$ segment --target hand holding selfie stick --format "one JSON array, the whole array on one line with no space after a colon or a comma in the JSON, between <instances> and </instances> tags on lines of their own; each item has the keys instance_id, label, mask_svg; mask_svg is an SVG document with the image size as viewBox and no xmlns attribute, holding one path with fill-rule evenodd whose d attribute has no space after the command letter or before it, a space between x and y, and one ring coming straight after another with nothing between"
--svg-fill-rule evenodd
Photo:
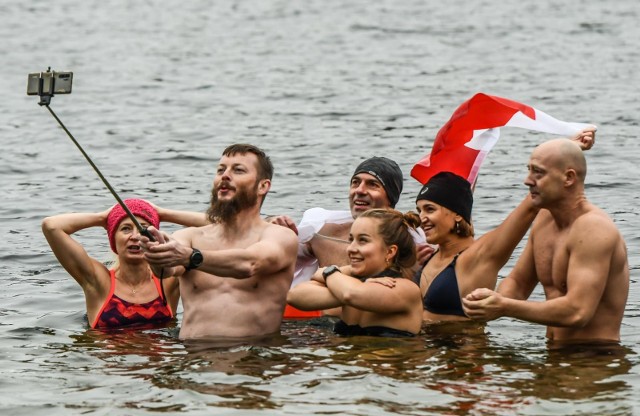
<instances>
[{"instance_id":1,"label":"hand holding selfie stick","mask_svg":"<svg viewBox=\"0 0 640 416\"><path fill-rule=\"evenodd\" d=\"M45 106L77 147L125 212L134 224L140 234L146 237L151 241L156 241L152 234L143 226L139 222L90 158L81 146L51 108L49 105L54 94L67 94L71 93L71 89L73 74L72 72L52 72L50 66L46 72L29 74L28 78L27 95L37 95L40 97L39 106ZM163 302L166 306L167 302L162 280L164 272L164 269L159 276Z\"/></svg>"}]
</instances>

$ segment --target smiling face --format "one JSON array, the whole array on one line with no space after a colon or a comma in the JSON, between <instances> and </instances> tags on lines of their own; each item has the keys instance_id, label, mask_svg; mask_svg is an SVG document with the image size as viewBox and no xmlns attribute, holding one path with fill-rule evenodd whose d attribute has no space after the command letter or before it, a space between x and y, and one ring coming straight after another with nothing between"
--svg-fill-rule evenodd
<instances>
[{"instance_id":1,"label":"smiling face","mask_svg":"<svg viewBox=\"0 0 640 416\"><path fill-rule=\"evenodd\" d=\"M349 238L350 242L347 251L354 276L367 277L372 276L384 271L393 260L397 250L397 245L387 246L378 231L378 226L379 220L372 218L357 218L352 225Z\"/></svg>"},{"instance_id":2,"label":"smiling face","mask_svg":"<svg viewBox=\"0 0 640 416\"><path fill-rule=\"evenodd\" d=\"M367 210L377 208L389 208L390 204L385 190L380 181L373 176L367 173L360 173L353 176L350 183L349 198L351 214L355 218Z\"/></svg>"},{"instance_id":3,"label":"smiling face","mask_svg":"<svg viewBox=\"0 0 640 416\"><path fill-rule=\"evenodd\" d=\"M416 203L416 208L421 221L421 226L429 243L432 244L440 244L456 234L451 233L456 222L462 220L461 216L442 206L431 201L425 200L418 200Z\"/></svg>"},{"instance_id":4,"label":"smiling face","mask_svg":"<svg viewBox=\"0 0 640 416\"><path fill-rule=\"evenodd\" d=\"M117 225L114 239L118 255L121 259L123 258L129 260L143 260L143 252L139 243L139 233L133 222L130 218L126 217ZM149 222L140 217L136 216L136 218L143 228L146 228L150 226Z\"/></svg>"}]
</instances>

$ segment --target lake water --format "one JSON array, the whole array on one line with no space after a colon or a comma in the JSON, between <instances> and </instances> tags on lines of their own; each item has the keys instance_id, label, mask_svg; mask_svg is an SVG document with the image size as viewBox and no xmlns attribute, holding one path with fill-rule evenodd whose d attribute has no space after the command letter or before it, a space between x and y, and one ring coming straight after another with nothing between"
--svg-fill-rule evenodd
<instances>
[{"instance_id":1,"label":"lake water","mask_svg":"<svg viewBox=\"0 0 640 416\"><path fill-rule=\"evenodd\" d=\"M0 413L8 415L275 414L421 415L510 414L542 415L565 414L625 415L640 411L640 298L637 288L640 259L639 195L635 177L640 156L638 82L640 5L635 0L597 1L361 1L128 1L98 2L59 0L55 2L6 0L0 3L0 53L4 80L0 103L1 171L0 230L3 236L0 266ZM412 165L429 151L435 134L459 104L479 91L524 102L563 120L598 124L597 146L587 154L589 166L587 195L610 214L628 241L632 285L622 328L622 347L616 351L548 351L541 326L505 319L490 322L484 330L469 324L432 327L416 340L336 338L327 321L284 322L281 337L245 345L189 345L176 340L177 328L106 333L87 330L81 290L55 260L40 231L40 220L48 215L70 211L99 211L115 201L49 113L25 94L27 74L48 68L74 71L73 94L53 97L52 107L123 197L140 196L169 207L205 211L214 169L222 149L234 142L251 142L268 151L276 167L272 190L263 207L264 214L286 213L296 219L309 207L346 209L348 178L361 159L380 154L398 161L405 174L405 190L397 208L411 210L419 184L408 176ZM527 192L522 184L529 152L546 136L517 129L503 129L501 140L485 162L475 194L474 218L479 235L497 225ZM85 230L78 237L96 258L110 259L104 231Z\"/></svg>"}]
</instances>

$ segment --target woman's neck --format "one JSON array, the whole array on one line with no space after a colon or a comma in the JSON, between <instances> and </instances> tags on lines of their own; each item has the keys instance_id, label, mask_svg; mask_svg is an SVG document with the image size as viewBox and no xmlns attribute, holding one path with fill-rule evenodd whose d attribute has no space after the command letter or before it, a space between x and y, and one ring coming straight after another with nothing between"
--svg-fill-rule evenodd
<instances>
[{"instance_id":1,"label":"woman's neck","mask_svg":"<svg viewBox=\"0 0 640 416\"><path fill-rule=\"evenodd\" d=\"M120 280L125 282L136 283L150 278L151 274L151 270L146 262L135 263L133 264L120 262L119 266L116 270L116 277Z\"/></svg>"},{"instance_id":2,"label":"woman's neck","mask_svg":"<svg viewBox=\"0 0 640 416\"><path fill-rule=\"evenodd\" d=\"M468 236L470 237L457 237L450 240L442 244L438 245L438 253L440 257L447 258L452 257L471 246L474 241L474 237Z\"/></svg>"}]
</instances>

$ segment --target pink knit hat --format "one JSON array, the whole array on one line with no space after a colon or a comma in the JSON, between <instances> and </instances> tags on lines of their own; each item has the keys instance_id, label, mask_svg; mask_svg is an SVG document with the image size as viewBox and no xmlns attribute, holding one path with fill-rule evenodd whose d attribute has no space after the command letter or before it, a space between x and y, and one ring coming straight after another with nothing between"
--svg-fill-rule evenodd
<instances>
[{"instance_id":1,"label":"pink knit hat","mask_svg":"<svg viewBox=\"0 0 640 416\"><path fill-rule=\"evenodd\" d=\"M145 220L156 228L159 228L159 216L156 210L146 201L139 199L126 199L124 202L133 215L141 218ZM112 251L117 253L115 242L115 232L121 221L127 217L127 215L123 208L118 204L116 204L109 213L107 219L107 231L108 237Z\"/></svg>"}]
</instances>

